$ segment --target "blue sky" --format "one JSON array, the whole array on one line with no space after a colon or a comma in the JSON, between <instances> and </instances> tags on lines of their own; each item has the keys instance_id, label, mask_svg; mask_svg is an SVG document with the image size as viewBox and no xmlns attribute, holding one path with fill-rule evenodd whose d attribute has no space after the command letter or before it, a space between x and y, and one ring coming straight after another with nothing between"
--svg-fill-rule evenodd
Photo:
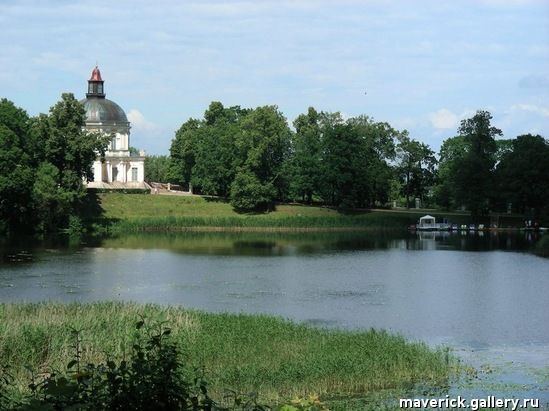
<instances>
[{"instance_id":1,"label":"blue sky","mask_svg":"<svg viewBox=\"0 0 549 411\"><path fill-rule=\"evenodd\" d=\"M65 91L83 99L89 74L98 60L108 97L123 107L132 123L132 145L154 154L167 154L175 131L188 117L201 117L211 100L246 107L276 104L290 121L311 106L324 111L340 111L347 117L364 114L410 132L412 138L428 143L436 151L444 139L455 135L460 120L482 108L492 112L494 125L503 130L505 139L530 132L549 138L549 0L380 1L269 0L243 1L125 1L1 0L0 94L34 115L48 110Z\"/></svg>"}]
</instances>

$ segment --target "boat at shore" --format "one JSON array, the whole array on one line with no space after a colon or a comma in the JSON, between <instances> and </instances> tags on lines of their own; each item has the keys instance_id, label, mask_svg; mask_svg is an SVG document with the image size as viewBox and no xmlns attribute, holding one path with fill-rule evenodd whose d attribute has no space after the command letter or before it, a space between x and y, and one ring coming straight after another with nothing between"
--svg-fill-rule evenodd
<instances>
[{"instance_id":1,"label":"boat at shore","mask_svg":"<svg viewBox=\"0 0 549 411\"><path fill-rule=\"evenodd\" d=\"M437 223L435 217L429 215L425 215L419 219L418 223L408 227L410 231L533 231L542 231L540 232L549 231L549 228L536 226L518 227L503 227L495 225L489 226L482 224L452 224L446 219L442 222Z\"/></svg>"}]
</instances>

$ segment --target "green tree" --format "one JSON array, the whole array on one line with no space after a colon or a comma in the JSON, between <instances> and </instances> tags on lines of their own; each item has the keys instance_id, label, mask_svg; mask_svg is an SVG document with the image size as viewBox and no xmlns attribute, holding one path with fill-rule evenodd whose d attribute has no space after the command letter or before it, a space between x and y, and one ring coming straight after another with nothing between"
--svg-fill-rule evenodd
<instances>
[{"instance_id":1,"label":"green tree","mask_svg":"<svg viewBox=\"0 0 549 411\"><path fill-rule=\"evenodd\" d=\"M152 182L163 182L165 183L170 182L170 157L163 155L149 155L145 157L144 169L145 167L145 180Z\"/></svg>"},{"instance_id":2,"label":"green tree","mask_svg":"<svg viewBox=\"0 0 549 411\"><path fill-rule=\"evenodd\" d=\"M26 228L25 226L32 224L33 216L31 205L31 189L34 178L32 147L30 133L31 120L25 111L17 107L11 102L5 99L0 99L0 232L16 232Z\"/></svg>"},{"instance_id":3,"label":"green tree","mask_svg":"<svg viewBox=\"0 0 549 411\"><path fill-rule=\"evenodd\" d=\"M80 189L83 179L90 181L93 177L92 164L98 154L103 155L111 136L104 136L84 130L85 120L85 110L82 104L75 99L73 93L63 93L60 101L53 106L47 116L43 115L38 117L35 130L38 134L40 140L43 144L42 160L50 162L60 171L59 182L65 189Z\"/></svg>"},{"instance_id":4,"label":"green tree","mask_svg":"<svg viewBox=\"0 0 549 411\"><path fill-rule=\"evenodd\" d=\"M339 124L337 123L326 127L323 131L323 142L322 185L323 198L329 201L330 204L337 206L343 209L356 207L360 195L359 190L361 175L364 170L366 164L362 155L364 154L361 148L361 140L355 128L348 124Z\"/></svg>"},{"instance_id":5,"label":"green tree","mask_svg":"<svg viewBox=\"0 0 549 411\"><path fill-rule=\"evenodd\" d=\"M399 132L391 127L388 123L382 122L375 122L368 116L363 115L351 118L347 121L356 131L360 139L360 153L356 153L359 157L356 161L359 168L357 182L357 205L361 207L371 207L377 205L382 206L388 202L391 190L393 184L394 174L389 162L395 159L395 141L399 134Z\"/></svg>"},{"instance_id":6,"label":"green tree","mask_svg":"<svg viewBox=\"0 0 549 411\"><path fill-rule=\"evenodd\" d=\"M502 134L501 130L491 126L492 115L486 111L478 111L473 117L462 121L458 131L459 135L463 137L469 147L461 162L460 166L456 168L454 178L456 200L467 206L473 216L486 212L490 205L490 199L494 194L493 190L494 184L494 168L496 161L497 146L495 141L495 137Z\"/></svg>"},{"instance_id":7,"label":"green tree","mask_svg":"<svg viewBox=\"0 0 549 411\"><path fill-rule=\"evenodd\" d=\"M463 136L455 136L444 141L439 152L439 161L436 176L436 183L434 191L435 202L440 207L446 209L459 206L455 191L455 183L454 178L469 148L468 144Z\"/></svg>"},{"instance_id":8,"label":"green tree","mask_svg":"<svg viewBox=\"0 0 549 411\"><path fill-rule=\"evenodd\" d=\"M231 191L230 193L231 203L236 210L245 211L260 211L271 210L273 207L273 201L276 195L276 190L272 183L262 183L254 173L244 167L237 173L235 178L231 185Z\"/></svg>"},{"instance_id":9,"label":"green tree","mask_svg":"<svg viewBox=\"0 0 549 411\"><path fill-rule=\"evenodd\" d=\"M276 106L265 106L254 109L243 118L241 124L241 130L236 141L237 156L242 161L241 170L254 174L259 182L267 187L273 186L275 190L272 202L277 198L283 201L287 194L288 183L284 172L284 163L288 160L290 155L291 133L286 120Z\"/></svg>"},{"instance_id":10,"label":"green tree","mask_svg":"<svg viewBox=\"0 0 549 411\"><path fill-rule=\"evenodd\" d=\"M3 98L0 102L0 225L11 231L32 228L46 230L54 230L66 227L70 216L76 216L86 193L83 183L85 179L91 179L93 175L91 168L93 162L98 154L103 154L110 137L84 131L85 110L72 94L63 94L61 100L50 109L49 115L42 115L30 120L25 112Z\"/></svg>"},{"instance_id":11,"label":"green tree","mask_svg":"<svg viewBox=\"0 0 549 411\"><path fill-rule=\"evenodd\" d=\"M534 208L534 215L539 215L544 209L549 212L549 179L548 175L549 165L549 142L539 135L528 134L517 137L512 143L512 150L506 152L497 167L496 173L500 197L503 203L512 202L515 207L522 212L528 212Z\"/></svg>"},{"instance_id":12,"label":"green tree","mask_svg":"<svg viewBox=\"0 0 549 411\"><path fill-rule=\"evenodd\" d=\"M289 166L290 180L290 189L294 198L297 197L304 201L311 203L314 195L318 195L319 191L320 181L319 171L321 162L321 142L320 115L313 107L309 107L307 114L303 114L297 117L293 124L296 130L293 140L293 155Z\"/></svg>"},{"instance_id":13,"label":"green tree","mask_svg":"<svg viewBox=\"0 0 549 411\"><path fill-rule=\"evenodd\" d=\"M404 131L399 137L399 142L397 146L397 157L399 161L397 168L399 174L401 178L403 190L406 200L406 207L410 208L410 196L417 197L424 202L427 189L434 183L434 179L436 160L434 156L434 152L425 144L409 138L407 131Z\"/></svg>"},{"instance_id":14,"label":"green tree","mask_svg":"<svg viewBox=\"0 0 549 411\"><path fill-rule=\"evenodd\" d=\"M175 137L172 141L170 149L170 163L168 172L169 182L181 184L185 185L191 183L192 169L195 163L195 150L197 130L198 130L202 122L191 118L184 123L176 132Z\"/></svg>"},{"instance_id":15,"label":"green tree","mask_svg":"<svg viewBox=\"0 0 549 411\"><path fill-rule=\"evenodd\" d=\"M34 123L33 132L42 143L41 149L39 153L40 161L37 171L37 176L33 189L34 206L44 225L44 230L54 230L68 225L68 219L71 214L78 214L78 210L87 193L82 181L93 179L92 165L97 155L104 155L110 136L102 135L84 130L85 120L85 110L82 104L77 101L71 93L62 94L62 99L50 109L49 115L40 115Z\"/></svg>"},{"instance_id":16,"label":"green tree","mask_svg":"<svg viewBox=\"0 0 549 411\"><path fill-rule=\"evenodd\" d=\"M387 161L394 157L395 150L394 143L395 131L386 123L376 123L366 116L360 116L344 121L338 113L321 113L320 119L321 131L321 159L320 176L322 183L320 187L321 196L327 203L342 208L365 207L372 206L376 204L383 205L388 201L393 173Z\"/></svg>"},{"instance_id":17,"label":"green tree","mask_svg":"<svg viewBox=\"0 0 549 411\"><path fill-rule=\"evenodd\" d=\"M253 110L245 109L236 106L225 108L221 102L212 102L204 114L204 120L189 120L178 131L170 149L170 177L184 183L192 183L193 189L200 193L235 198L233 194L238 192L240 196L252 191L241 190L245 185L254 185L256 180L265 187L274 187L274 194L270 200L271 204L276 198L283 199L287 192L287 182L285 164L290 152L290 131L285 119L275 106L260 107ZM244 202L240 201L236 208L244 210ZM241 174L239 181L233 186L237 174ZM264 192L270 195L273 191L269 189ZM252 174L256 179L249 179Z\"/></svg>"},{"instance_id":18,"label":"green tree","mask_svg":"<svg viewBox=\"0 0 549 411\"><path fill-rule=\"evenodd\" d=\"M195 157L195 163L192 170L192 179L193 187L198 187L201 193L228 197L231 184L235 177L237 167L243 162L238 157L236 142L240 129L242 120L250 110L242 109L238 106L226 108L219 102L212 102L204 115L205 120L196 134Z\"/></svg>"}]
</instances>

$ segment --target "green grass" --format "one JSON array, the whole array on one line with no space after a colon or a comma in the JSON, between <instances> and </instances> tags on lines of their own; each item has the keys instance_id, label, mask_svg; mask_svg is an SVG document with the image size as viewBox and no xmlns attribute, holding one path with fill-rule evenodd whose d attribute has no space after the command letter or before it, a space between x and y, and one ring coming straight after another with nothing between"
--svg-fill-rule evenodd
<instances>
[{"instance_id":1,"label":"green grass","mask_svg":"<svg viewBox=\"0 0 549 411\"><path fill-rule=\"evenodd\" d=\"M296 205L278 205L275 211L269 213L239 214L227 202L195 196L131 195L117 193L97 194L97 204L101 212L99 221L106 222L110 225L110 230L117 232L207 230L231 231L283 231L332 230L336 229L347 230L360 230L374 228L405 230L407 226L416 222L427 211L393 211L389 210L359 211L348 214L342 214L333 209L325 207ZM469 215L454 213L451 217L456 223L466 223L470 221ZM441 219L449 214L440 212L432 214ZM89 220L93 221L92 213L87 213Z\"/></svg>"},{"instance_id":2,"label":"green grass","mask_svg":"<svg viewBox=\"0 0 549 411\"><path fill-rule=\"evenodd\" d=\"M453 361L446 350L433 351L421 343L410 343L402 337L375 330L356 332L319 329L297 324L271 316L257 315L213 314L179 308L125 303L61 304L42 303L38 304L0 304L0 364L8 364L21 390L28 384L28 375L24 367L42 371L63 369L73 356L71 328L82 330L84 342L83 361L99 362L109 358L121 359L128 352L136 332L134 325L140 315L153 320L167 320L172 328L173 336L183 349L190 365L205 366L206 377L214 394L220 396L223 389L230 388L243 392L258 391L261 398L271 400L283 399L315 393L327 398L364 396L387 389L408 389L417 384L445 386L454 369Z\"/></svg>"}]
</instances>

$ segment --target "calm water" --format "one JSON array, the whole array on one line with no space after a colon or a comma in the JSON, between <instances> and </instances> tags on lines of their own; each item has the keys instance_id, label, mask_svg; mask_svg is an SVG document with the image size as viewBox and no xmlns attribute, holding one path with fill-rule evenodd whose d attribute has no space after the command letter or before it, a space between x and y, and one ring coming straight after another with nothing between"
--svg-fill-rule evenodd
<instances>
[{"instance_id":1,"label":"calm water","mask_svg":"<svg viewBox=\"0 0 549 411\"><path fill-rule=\"evenodd\" d=\"M4 247L0 252L0 301L72 301L127 300L179 305L211 311L258 312L275 314L319 326L350 328L384 328L433 345L446 344L455 348L458 355L477 367L487 364L495 371L471 385L454 387L457 392L528 396L549 401L549 260L529 253L537 238L531 234L455 234L425 233L403 236L370 233L366 234L295 234L291 235L259 234L194 234L131 236L67 248L54 243L47 245Z\"/></svg>"}]
</instances>

